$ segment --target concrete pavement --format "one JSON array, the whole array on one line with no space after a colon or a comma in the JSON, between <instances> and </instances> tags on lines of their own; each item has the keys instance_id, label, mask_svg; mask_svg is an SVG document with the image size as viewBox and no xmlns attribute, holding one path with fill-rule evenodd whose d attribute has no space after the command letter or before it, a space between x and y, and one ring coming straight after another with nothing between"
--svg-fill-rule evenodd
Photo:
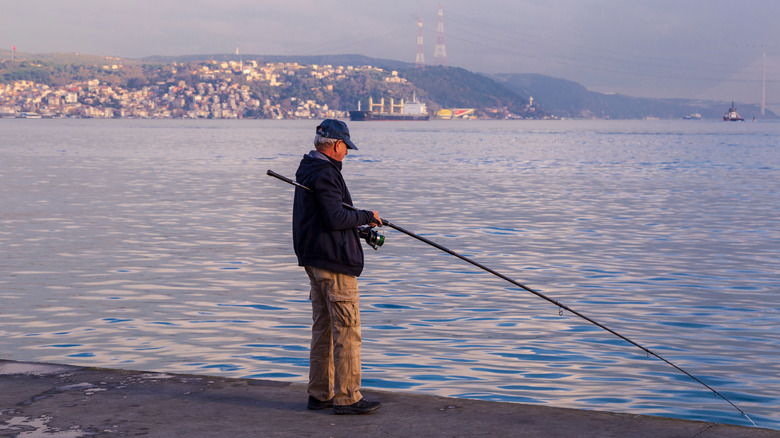
<instances>
[{"instance_id":1,"label":"concrete pavement","mask_svg":"<svg viewBox=\"0 0 780 438\"><path fill-rule=\"evenodd\" d=\"M504 437L594 437L779 438L780 431L640 415L590 411L523 404L494 402L388 392L365 391L366 398L383 401L383 408L374 414L354 416L334 416L330 410L307 411L305 385L283 382L190 375L153 373L7 361L0 360L0 437L55 437L59 438L144 436L151 437L465 437L483 436Z\"/></svg>"}]
</instances>

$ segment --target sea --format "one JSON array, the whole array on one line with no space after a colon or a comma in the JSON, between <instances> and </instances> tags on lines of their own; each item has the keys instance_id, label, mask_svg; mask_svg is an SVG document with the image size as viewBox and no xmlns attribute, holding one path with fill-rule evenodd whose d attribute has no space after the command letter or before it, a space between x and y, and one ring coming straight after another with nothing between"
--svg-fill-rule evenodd
<instances>
[{"instance_id":1,"label":"sea","mask_svg":"<svg viewBox=\"0 0 780 438\"><path fill-rule=\"evenodd\" d=\"M379 229L386 241L377 251L364 244L366 267L359 279L361 297L363 392L391 391L681 418L780 429L780 123L768 121L733 123L703 120L561 120L549 121L349 122L356 150L345 158L343 172L357 208L376 210L389 222L479 263L551 299L546 299L388 226ZM292 186L266 174L269 169L292 179L301 157L311 149L317 120L140 120L2 119L0 123L0 349L1 359L306 383L311 319L307 277L294 256L291 241Z\"/></svg>"}]
</instances>

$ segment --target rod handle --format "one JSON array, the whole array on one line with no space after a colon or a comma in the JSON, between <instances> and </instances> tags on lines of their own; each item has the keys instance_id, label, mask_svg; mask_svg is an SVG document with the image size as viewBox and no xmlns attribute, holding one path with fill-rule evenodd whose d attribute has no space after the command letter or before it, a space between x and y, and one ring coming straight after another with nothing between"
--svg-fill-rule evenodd
<instances>
[{"instance_id":1,"label":"rod handle","mask_svg":"<svg viewBox=\"0 0 780 438\"><path fill-rule=\"evenodd\" d=\"M310 193L313 193L313 190L288 178L269 169L267 171L267 175L272 176L294 186L299 187L305 190Z\"/></svg>"}]
</instances>

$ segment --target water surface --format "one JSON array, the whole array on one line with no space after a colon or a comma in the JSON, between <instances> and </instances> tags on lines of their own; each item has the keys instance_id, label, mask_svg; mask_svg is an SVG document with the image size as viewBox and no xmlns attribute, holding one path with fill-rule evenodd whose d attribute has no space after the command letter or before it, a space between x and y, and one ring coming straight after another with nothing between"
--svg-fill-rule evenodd
<instances>
[{"instance_id":1,"label":"water surface","mask_svg":"<svg viewBox=\"0 0 780 438\"><path fill-rule=\"evenodd\" d=\"M780 124L671 121L430 122L408 123L355 122L349 125L359 149L346 158L344 173L356 204L490 267L586 315L654 351L712 386L747 412L759 426L780 429L780 225ZM315 121L0 120L0 267L0 357L5 359L306 382L310 315L306 278L291 249L291 187L264 174L268 168L292 177L302 155L310 149ZM387 242L378 252L366 247L366 270L360 279L363 332L363 387L462 397L647 414L750 425L735 409L677 370L601 329L513 285L395 231L385 230Z\"/></svg>"}]
</instances>

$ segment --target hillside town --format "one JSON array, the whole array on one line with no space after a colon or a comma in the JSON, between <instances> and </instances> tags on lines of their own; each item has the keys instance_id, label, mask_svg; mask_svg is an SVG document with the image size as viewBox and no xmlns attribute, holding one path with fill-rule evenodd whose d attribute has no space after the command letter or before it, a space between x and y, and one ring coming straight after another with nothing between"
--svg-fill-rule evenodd
<instances>
[{"instance_id":1,"label":"hillside town","mask_svg":"<svg viewBox=\"0 0 780 438\"><path fill-rule=\"evenodd\" d=\"M195 63L174 63L160 67L155 73L154 82L132 87L128 84L112 83L95 78L62 85L48 85L30 80L17 80L0 83L0 117L37 118L73 117L78 118L146 118L225 119L256 118L281 119L347 117L347 109L338 110L327 103L338 99L333 92L338 83L361 77L369 77L389 85L406 83L396 72L370 66L300 65L296 63L278 63L260 64L255 61L234 61L226 62L208 61ZM127 67L120 64L99 66L107 74L120 72ZM294 95L299 88L305 91ZM312 93L320 98L311 98Z\"/></svg>"}]
</instances>

